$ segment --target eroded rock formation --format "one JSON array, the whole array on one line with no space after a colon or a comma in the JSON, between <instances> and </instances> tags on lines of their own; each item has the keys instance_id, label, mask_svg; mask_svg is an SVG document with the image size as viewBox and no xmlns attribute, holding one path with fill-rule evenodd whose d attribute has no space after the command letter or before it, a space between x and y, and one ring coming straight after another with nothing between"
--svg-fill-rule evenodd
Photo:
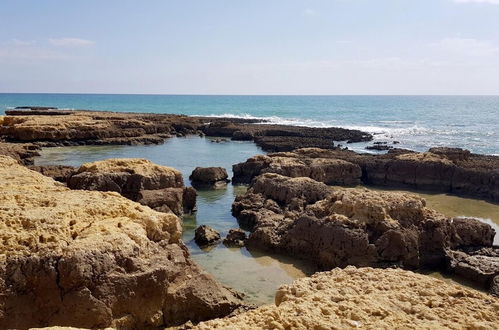
<instances>
[{"instance_id":1,"label":"eroded rock formation","mask_svg":"<svg viewBox=\"0 0 499 330\"><path fill-rule=\"evenodd\" d=\"M107 191L115 191L132 200L162 212L167 212L171 211L180 216L184 212L191 212L195 207L196 191L192 188L184 187L182 173L172 167L161 166L144 159L109 159L107 160L83 164L74 175L70 176L67 182L69 188L76 189Z\"/></svg>"},{"instance_id":2,"label":"eroded rock formation","mask_svg":"<svg viewBox=\"0 0 499 330\"><path fill-rule=\"evenodd\" d=\"M493 156L473 154L466 150L455 148L433 148L423 154L399 149L395 149L384 155L358 154L352 151L328 150L313 148L307 148L289 152L255 156L242 163L233 166L233 183L249 183L255 177L263 173L275 173L291 176L306 176L331 185L353 185L361 182L365 184L439 191L462 195L488 199L494 201L499 201L499 156Z\"/></svg>"},{"instance_id":3,"label":"eroded rock formation","mask_svg":"<svg viewBox=\"0 0 499 330\"><path fill-rule=\"evenodd\" d=\"M372 191L367 189L345 188L333 188L306 177L292 178L272 173L265 173L255 178L245 195L237 196L232 208L233 214L242 226L252 231L245 245L252 247L283 253L311 260L323 269L352 265L385 267L396 266L412 269L424 267L445 268L453 251L461 251L465 248L474 247L491 247L495 232L490 226L475 219L448 218L431 209L426 208L424 199L411 194ZM495 273L491 272L488 277L476 278L477 282L489 288ZM490 267L495 268L491 262Z\"/></svg>"},{"instance_id":4,"label":"eroded rock formation","mask_svg":"<svg viewBox=\"0 0 499 330\"><path fill-rule=\"evenodd\" d=\"M499 299L458 285L451 284L426 276L398 269L380 269L347 267L346 269L335 269L329 272L319 273L307 278L296 280L293 284L281 287L276 294L275 305L263 306L230 318L214 320L201 323L194 329L345 329L354 328L379 329L496 329L499 322Z\"/></svg>"},{"instance_id":5,"label":"eroded rock formation","mask_svg":"<svg viewBox=\"0 0 499 330\"><path fill-rule=\"evenodd\" d=\"M181 324L189 320L194 322L227 315L242 304L240 297L232 291L222 286L193 262L181 240L181 226L179 218L172 213L159 213L112 192L71 190L49 178L20 165L10 157L0 156L0 241L0 328L25 328L55 325L94 328L116 327L121 328L148 328Z\"/></svg>"}]
</instances>

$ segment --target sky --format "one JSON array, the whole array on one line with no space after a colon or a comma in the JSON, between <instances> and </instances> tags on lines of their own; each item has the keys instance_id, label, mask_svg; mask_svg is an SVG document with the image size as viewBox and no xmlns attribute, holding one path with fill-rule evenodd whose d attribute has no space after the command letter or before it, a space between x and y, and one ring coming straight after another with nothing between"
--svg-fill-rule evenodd
<instances>
[{"instance_id":1,"label":"sky","mask_svg":"<svg viewBox=\"0 0 499 330\"><path fill-rule=\"evenodd\" d=\"M187 94L296 94L300 95L395 94L499 94L499 0L245 0L150 0L146 1L84 0L0 0L0 92Z\"/></svg>"}]
</instances>

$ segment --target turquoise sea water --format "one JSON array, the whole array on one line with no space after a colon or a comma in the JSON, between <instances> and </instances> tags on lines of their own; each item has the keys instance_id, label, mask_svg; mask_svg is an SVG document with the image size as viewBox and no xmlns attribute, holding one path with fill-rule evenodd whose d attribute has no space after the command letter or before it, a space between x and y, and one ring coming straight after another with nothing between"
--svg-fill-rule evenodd
<instances>
[{"instance_id":1,"label":"turquoise sea water","mask_svg":"<svg viewBox=\"0 0 499 330\"><path fill-rule=\"evenodd\" d=\"M267 119L274 123L320 127L334 126L359 129L376 134L374 140L385 141L399 140L399 147L422 151L434 146L450 146L467 148L476 153L499 154L499 96L212 96L190 95L116 95L94 94L0 94L0 114L7 108L25 105L37 105L52 106L61 108L107 110L130 112L175 113L190 115L215 116L228 116Z\"/></svg>"}]
</instances>

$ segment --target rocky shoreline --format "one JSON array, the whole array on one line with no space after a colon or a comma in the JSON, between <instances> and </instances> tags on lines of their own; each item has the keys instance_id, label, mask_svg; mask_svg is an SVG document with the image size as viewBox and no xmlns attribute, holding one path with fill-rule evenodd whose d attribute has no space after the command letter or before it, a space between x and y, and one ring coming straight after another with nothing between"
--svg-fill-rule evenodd
<instances>
[{"instance_id":1,"label":"rocky shoreline","mask_svg":"<svg viewBox=\"0 0 499 330\"><path fill-rule=\"evenodd\" d=\"M75 111L30 107L8 111L0 120L0 237L3 243L0 255L0 328L24 328L57 325L91 328L153 328L183 325L188 328L199 322L198 328L270 328L391 327L470 327L492 329L498 324L499 292L499 247L493 246L494 228L475 219L447 217L427 207L424 199L411 194L374 191L362 188L337 188L332 186L378 185L438 191L499 202L499 157L473 154L458 148L433 148L423 154L394 148L384 155L359 154L342 148L338 144L370 141L372 136L360 131L337 128L311 128L268 124L255 120L89 111ZM145 159L112 159L85 164L78 168L66 166L33 166L33 159L41 147L85 145L117 145L160 144L170 137L190 134L214 136L252 141L270 154L256 156L233 166L233 184L250 184L246 193L237 197L231 208L241 227L250 231L249 238L241 229L233 229L223 242L229 246L274 252L308 259L325 271L281 288L276 294L276 306L266 306L250 311L241 294L223 286L194 263L181 238L181 215L195 211L196 189L184 186L182 174L174 168L156 165ZM195 168L190 178L193 186L208 189L222 188L230 181L224 168ZM490 295L452 285L402 269L414 270L433 269L454 273L483 287ZM223 241L220 236L205 234L209 228L200 228L197 238L200 245Z\"/></svg>"}]
</instances>

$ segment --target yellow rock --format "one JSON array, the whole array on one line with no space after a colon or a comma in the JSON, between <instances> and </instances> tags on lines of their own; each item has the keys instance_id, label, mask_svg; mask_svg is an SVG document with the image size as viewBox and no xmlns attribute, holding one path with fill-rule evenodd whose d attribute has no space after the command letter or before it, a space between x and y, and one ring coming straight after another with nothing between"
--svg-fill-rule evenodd
<instances>
[{"instance_id":1,"label":"yellow rock","mask_svg":"<svg viewBox=\"0 0 499 330\"><path fill-rule=\"evenodd\" d=\"M457 285L449 284L431 277L398 269L355 268L351 266L344 269L335 269L329 272L317 273L311 277L297 280L293 284L282 287L276 292L276 306L264 306L231 318L219 319L201 323L194 329L340 329L351 328L374 329L497 329L499 322L499 299L489 295Z\"/></svg>"},{"instance_id":2,"label":"yellow rock","mask_svg":"<svg viewBox=\"0 0 499 330\"><path fill-rule=\"evenodd\" d=\"M88 247L93 245L117 242L131 241L140 245L146 244L148 240L157 241L166 239L170 243L178 242L181 235L181 222L175 215L159 213L123 198L118 193L89 191L73 191L47 177L21 166L16 166L17 162L10 157L0 156L0 174L4 179L0 181L0 240L4 243L0 245L0 256L16 254L31 254L47 250L61 252L70 246Z\"/></svg>"}]
</instances>

